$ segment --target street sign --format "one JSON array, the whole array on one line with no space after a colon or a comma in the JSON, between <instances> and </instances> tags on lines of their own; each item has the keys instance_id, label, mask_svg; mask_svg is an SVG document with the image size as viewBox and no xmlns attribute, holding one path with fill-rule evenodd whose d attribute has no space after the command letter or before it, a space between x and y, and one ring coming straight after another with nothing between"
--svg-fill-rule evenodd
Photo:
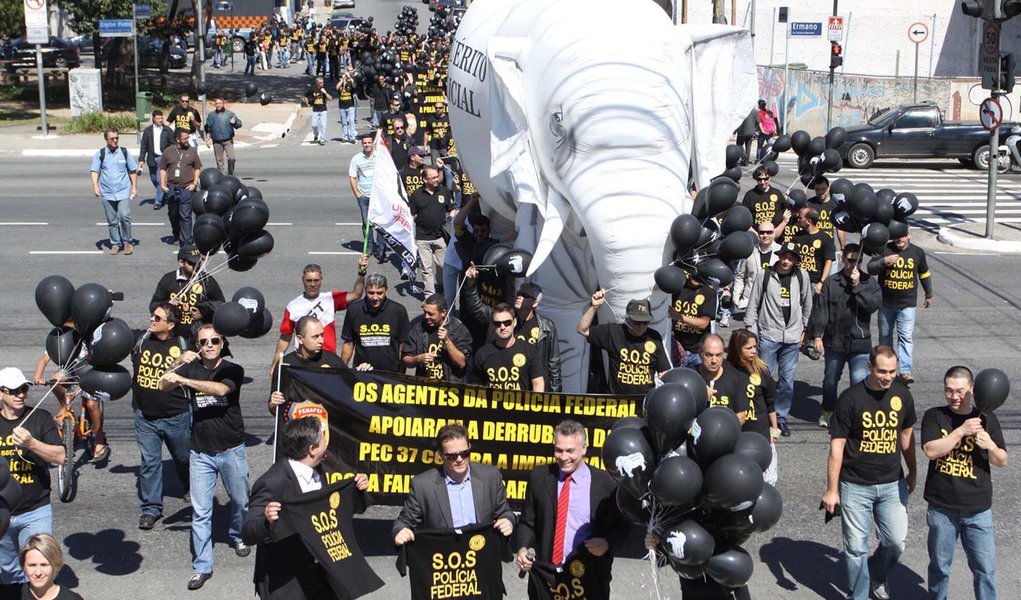
<instances>
[{"instance_id":1,"label":"street sign","mask_svg":"<svg viewBox=\"0 0 1021 600\"><path fill-rule=\"evenodd\" d=\"M790 22L790 36L795 37L808 37L821 36L822 32L822 22Z\"/></svg>"},{"instance_id":2,"label":"street sign","mask_svg":"<svg viewBox=\"0 0 1021 600\"><path fill-rule=\"evenodd\" d=\"M983 21L982 45L979 55L979 69L982 80L981 88L991 90L996 89L999 76L999 55L1001 22Z\"/></svg>"},{"instance_id":3,"label":"street sign","mask_svg":"<svg viewBox=\"0 0 1021 600\"><path fill-rule=\"evenodd\" d=\"M832 16L828 18L828 41L834 41L839 42L843 40L844 24L844 18L839 16Z\"/></svg>"},{"instance_id":4,"label":"street sign","mask_svg":"<svg viewBox=\"0 0 1021 600\"><path fill-rule=\"evenodd\" d=\"M786 6L781 6L778 10L778 22L783 23L787 23L789 15L789 8Z\"/></svg>"},{"instance_id":5,"label":"street sign","mask_svg":"<svg viewBox=\"0 0 1021 600\"><path fill-rule=\"evenodd\" d=\"M100 37L131 37L133 30L133 24L131 19L107 19L99 21L99 33Z\"/></svg>"},{"instance_id":6,"label":"street sign","mask_svg":"<svg viewBox=\"0 0 1021 600\"><path fill-rule=\"evenodd\" d=\"M151 17L151 5L148 3L135 3L134 6L134 15L135 19L147 19Z\"/></svg>"},{"instance_id":7,"label":"street sign","mask_svg":"<svg viewBox=\"0 0 1021 600\"><path fill-rule=\"evenodd\" d=\"M24 8L26 31L26 41L32 44L49 44L48 14L45 0L24 0Z\"/></svg>"},{"instance_id":8,"label":"street sign","mask_svg":"<svg viewBox=\"0 0 1021 600\"><path fill-rule=\"evenodd\" d=\"M980 119L981 123L986 130L992 131L1000 126L1003 118L1002 107L996 98L989 97L983 101L980 108Z\"/></svg>"},{"instance_id":9,"label":"street sign","mask_svg":"<svg viewBox=\"0 0 1021 600\"><path fill-rule=\"evenodd\" d=\"M908 36L909 40L916 44L922 44L928 37L929 33L928 26L920 22L916 22L911 25L908 30Z\"/></svg>"}]
</instances>

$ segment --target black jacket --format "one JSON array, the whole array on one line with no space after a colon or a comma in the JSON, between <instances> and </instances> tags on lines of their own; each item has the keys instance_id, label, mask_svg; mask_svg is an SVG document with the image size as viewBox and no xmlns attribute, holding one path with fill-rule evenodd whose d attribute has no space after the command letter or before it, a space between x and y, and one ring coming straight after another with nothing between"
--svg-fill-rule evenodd
<instances>
[{"instance_id":1,"label":"black jacket","mask_svg":"<svg viewBox=\"0 0 1021 600\"><path fill-rule=\"evenodd\" d=\"M842 270L824 281L818 305L814 311L811 327L812 337L822 337L825 348L856 354L867 353L872 349L871 332L871 315L878 310L882 302L881 290L875 277L862 271L858 286L852 286L849 276Z\"/></svg>"},{"instance_id":2,"label":"black jacket","mask_svg":"<svg viewBox=\"0 0 1021 600\"><path fill-rule=\"evenodd\" d=\"M150 124L142 133L138 163L140 164L144 161L148 166L150 170L155 170L159 162L154 151L155 147L153 138L154 136L154 126ZM161 134L159 142L160 156L165 149L174 144L174 128L164 123L161 130Z\"/></svg>"},{"instance_id":3,"label":"black jacket","mask_svg":"<svg viewBox=\"0 0 1021 600\"><path fill-rule=\"evenodd\" d=\"M540 364L546 365L546 392L562 392L561 364L558 335L554 321L534 312L539 325L540 333L535 345L539 355ZM474 279L466 278L462 290L462 309L470 314L471 318L478 323L489 323L492 315L492 309L480 300ZM491 332L484 337L488 340L491 336Z\"/></svg>"}]
</instances>

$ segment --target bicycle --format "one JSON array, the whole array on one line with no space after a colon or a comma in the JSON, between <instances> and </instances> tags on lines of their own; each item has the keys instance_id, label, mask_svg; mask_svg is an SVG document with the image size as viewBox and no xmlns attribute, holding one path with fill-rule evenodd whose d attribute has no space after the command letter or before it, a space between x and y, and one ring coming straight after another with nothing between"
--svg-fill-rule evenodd
<instances>
[{"instance_id":1,"label":"bicycle","mask_svg":"<svg viewBox=\"0 0 1021 600\"><path fill-rule=\"evenodd\" d=\"M87 413L84 393L78 385L69 385L70 390L59 385L54 391L62 406L54 418L65 452L65 460L58 466L57 473L58 492L61 501L67 503L72 501L76 494L75 466L76 468L75 451L76 442L83 442L88 451L93 453L96 442L92 425ZM73 404L75 399L80 397L81 401L77 411ZM103 402L99 401L100 415L103 411Z\"/></svg>"}]
</instances>

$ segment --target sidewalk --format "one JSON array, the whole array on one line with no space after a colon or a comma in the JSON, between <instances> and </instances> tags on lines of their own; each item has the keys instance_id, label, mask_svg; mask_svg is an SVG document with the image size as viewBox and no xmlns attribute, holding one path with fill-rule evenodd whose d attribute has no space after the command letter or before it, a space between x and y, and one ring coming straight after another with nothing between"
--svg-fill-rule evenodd
<instances>
[{"instance_id":1,"label":"sidewalk","mask_svg":"<svg viewBox=\"0 0 1021 600\"><path fill-rule=\"evenodd\" d=\"M937 240L947 245L964 250L995 253L1021 253L1021 225L1013 223L997 223L994 228L994 236L991 240L985 237L985 222L974 222L940 227Z\"/></svg>"}]
</instances>

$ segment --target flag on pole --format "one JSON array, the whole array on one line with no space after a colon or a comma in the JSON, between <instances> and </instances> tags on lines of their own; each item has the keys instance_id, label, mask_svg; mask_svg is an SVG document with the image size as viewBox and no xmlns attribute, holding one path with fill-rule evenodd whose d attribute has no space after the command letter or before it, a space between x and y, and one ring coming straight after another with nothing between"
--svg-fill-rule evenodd
<instances>
[{"instance_id":1,"label":"flag on pole","mask_svg":"<svg viewBox=\"0 0 1021 600\"><path fill-rule=\"evenodd\" d=\"M374 165L373 180L368 209L368 219L374 228L378 230L391 250L400 256L404 264L414 268L418 261L414 222L409 206L404 187L387 145L380 131L377 131L374 148Z\"/></svg>"}]
</instances>

